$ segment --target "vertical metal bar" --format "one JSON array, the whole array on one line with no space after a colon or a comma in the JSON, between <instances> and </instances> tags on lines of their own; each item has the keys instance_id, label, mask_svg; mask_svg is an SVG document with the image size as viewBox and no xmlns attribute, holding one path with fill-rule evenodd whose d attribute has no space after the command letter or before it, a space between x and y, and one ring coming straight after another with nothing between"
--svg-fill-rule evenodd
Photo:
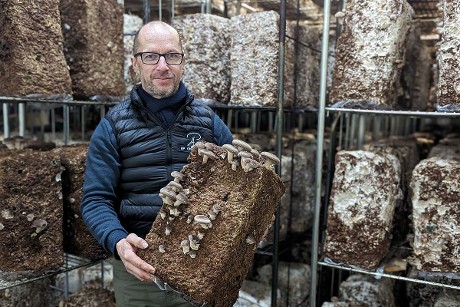
<instances>
[{"instance_id":1,"label":"vertical metal bar","mask_svg":"<svg viewBox=\"0 0 460 307\"><path fill-rule=\"evenodd\" d=\"M357 149L361 149L364 143L365 131L365 120L366 116L362 115L357 115L358 117L358 128L357 145Z\"/></svg>"},{"instance_id":2,"label":"vertical metal bar","mask_svg":"<svg viewBox=\"0 0 460 307\"><path fill-rule=\"evenodd\" d=\"M55 109L54 106L51 110L51 136L53 141L56 140L56 120Z\"/></svg>"},{"instance_id":3,"label":"vertical metal bar","mask_svg":"<svg viewBox=\"0 0 460 307\"><path fill-rule=\"evenodd\" d=\"M416 130L415 131L416 125L415 127L416 119L417 118L409 117L408 116L406 123L406 131L405 135L409 135L415 132Z\"/></svg>"},{"instance_id":4,"label":"vertical metal bar","mask_svg":"<svg viewBox=\"0 0 460 307\"><path fill-rule=\"evenodd\" d=\"M379 139L385 138L386 130L387 132L386 128L387 130L386 123L387 117L385 116L381 117L379 117L380 123L380 132Z\"/></svg>"},{"instance_id":5,"label":"vertical metal bar","mask_svg":"<svg viewBox=\"0 0 460 307\"><path fill-rule=\"evenodd\" d=\"M101 119L105 117L106 111L105 107L103 104L100 108L100 115Z\"/></svg>"},{"instance_id":6,"label":"vertical metal bar","mask_svg":"<svg viewBox=\"0 0 460 307\"><path fill-rule=\"evenodd\" d=\"M227 116L226 123L227 127L232 131L232 124L233 110L231 109L230 108L227 112Z\"/></svg>"},{"instance_id":7,"label":"vertical metal bar","mask_svg":"<svg viewBox=\"0 0 460 307\"><path fill-rule=\"evenodd\" d=\"M236 13L234 14L239 15L241 14L241 1L237 1L236 4Z\"/></svg>"},{"instance_id":8,"label":"vertical metal bar","mask_svg":"<svg viewBox=\"0 0 460 307\"><path fill-rule=\"evenodd\" d=\"M235 132L237 132L238 134L239 126L239 110L235 110L235 129L234 127Z\"/></svg>"},{"instance_id":9,"label":"vertical metal bar","mask_svg":"<svg viewBox=\"0 0 460 307\"><path fill-rule=\"evenodd\" d=\"M69 126L70 128L69 121L69 106L65 104L64 103L63 110L63 139L64 145L68 145L69 139Z\"/></svg>"},{"instance_id":10,"label":"vertical metal bar","mask_svg":"<svg viewBox=\"0 0 460 307\"><path fill-rule=\"evenodd\" d=\"M391 117L390 120L390 136L396 134L397 126L396 128L397 118L395 117Z\"/></svg>"},{"instance_id":11,"label":"vertical metal bar","mask_svg":"<svg viewBox=\"0 0 460 307\"><path fill-rule=\"evenodd\" d=\"M297 126L300 133L301 132L303 131L304 121L304 117L305 115L301 113L299 113L298 116L298 122Z\"/></svg>"},{"instance_id":12,"label":"vertical metal bar","mask_svg":"<svg viewBox=\"0 0 460 307\"><path fill-rule=\"evenodd\" d=\"M277 86L278 84L277 99L276 128L276 154L281 160L282 151L283 121L284 89L285 50L286 30L286 5L287 0L280 0L280 7L279 32L279 47L278 70L278 79ZM272 282L271 305L273 307L277 306L278 273L279 255L279 238L280 216L280 207L279 205L275 213L274 230L274 243L273 248L272 271ZM281 163L277 168L277 172L281 177Z\"/></svg>"},{"instance_id":13,"label":"vertical metal bar","mask_svg":"<svg viewBox=\"0 0 460 307\"><path fill-rule=\"evenodd\" d=\"M175 16L175 0L171 0L171 18L174 18Z\"/></svg>"},{"instance_id":14,"label":"vertical metal bar","mask_svg":"<svg viewBox=\"0 0 460 307\"><path fill-rule=\"evenodd\" d=\"M313 217L312 236L311 270L310 297L310 307L315 307L316 305L318 268L319 238L319 222L321 203L322 170L325 118L326 95L327 79L327 72L329 40L330 12L330 0L324 0L322 42L321 63L320 92L320 96L318 112L317 145L315 179L315 204Z\"/></svg>"},{"instance_id":15,"label":"vertical metal bar","mask_svg":"<svg viewBox=\"0 0 460 307\"><path fill-rule=\"evenodd\" d=\"M42 122L44 121L40 121L40 137L43 141L44 140L45 134L45 123ZM44 110L40 110L40 118L43 118L49 114Z\"/></svg>"},{"instance_id":16,"label":"vertical metal bar","mask_svg":"<svg viewBox=\"0 0 460 307\"><path fill-rule=\"evenodd\" d=\"M145 24L149 22L151 17L150 14L150 1L148 0L143 0L143 8L144 12L143 23Z\"/></svg>"},{"instance_id":17,"label":"vertical metal bar","mask_svg":"<svg viewBox=\"0 0 460 307\"><path fill-rule=\"evenodd\" d=\"M351 122L350 133L349 148L354 148L355 141L356 137L356 126L357 128L356 119L357 115L355 114L351 114Z\"/></svg>"},{"instance_id":18,"label":"vertical metal bar","mask_svg":"<svg viewBox=\"0 0 460 307\"><path fill-rule=\"evenodd\" d=\"M162 0L158 0L158 7L159 19L161 22L162 18Z\"/></svg>"},{"instance_id":19,"label":"vertical metal bar","mask_svg":"<svg viewBox=\"0 0 460 307\"><path fill-rule=\"evenodd\" d=\"M344 148L343 139L343 121L344 121L343 117L343 113L341 111L339 114L340 118L339 119L339 143L338 141L339 147L340 149Z\"/></svg>"},{"instance_id":20,"label":"vertical metal bar","mask_svg":"<svg viewBox=\"0 0 460 307\"><path fill-rule=\"evenodd\" d=\"M18 110L19 128L19 136L24 137L25 133L25 103L19 103L18 106Z\"/></svg>"},{"instance_id":21,"label":"vertical metal bar","mask_svg":"<svg viewBox=\"0 0 460 307\"><path fill-rule=\"evenodd\" d=\"M257 130L257 117L258 113L257 111L253 111L249 114L251 115L250 124L250 128L252 133L255 133Z\"/></svg>"},{"instance_id":22,"label":"vertical metal bar","mask_svg":"<svg viewBox=\"0 0 460 307\"><path fill-rule=\"evenodd\" d=\"M261 130L261 124L263 117L264 113L263 112L259 112L257 113L256 124L256 132L260 132Z\"/></svg>"},{"instance_id":23,"label":"vertical metal bar","mask_svg":"<svg viewBox=\"0 0 460 307\"><path fill-rule=\"evenodd\" d=\"M81 108L81 140L84 141L85 139L85 105L82 105Z\"/></svg>"},{"instance_id":24,"label":"vertical metal bar","mask_svg":"<svg viewBox=\"0 0 460 307\"><path fill-rule=\"evenodd\" d=\"M274 116L273 112L269 112L268 117L269 117L268 120L268 132L273 132L274 128L274 119L272 118L274 118L273 114Z\"/></svg>"},{"instance_id":25,"label":"vertical metal bar","mask_svg":"<svg viewBox=\"0 0 460 307\"><path fill-rule=\"evenodd\" d=\"M350 130L351 124L351 115L350 113L346 113L345 116L345 127L347 128L345 134L345 141L343 149L347 149L351 147L351 128Z\"/></svg>"},{"instance_id":26,"label":"vertical metal bar","mask_svg":"<svg viewBox=\"0 0 460 307\"><path fill-rule=\"evenodd\" d=\"M381 129L381 116L377 115L375 115L373 119L372 139L374 141L376 141L380 139Z\"/></svg>"},{"instance_id":27,"label":"vertical metal bar","mask_svg":"<svg viewBox=\"0 0 460 307\"><path fill-rule=\"evenodd\" d=\"M3 122L4 138L6 138L10 137L9 117L9 103L3 103Z\"/></svg>"}]
</instances>

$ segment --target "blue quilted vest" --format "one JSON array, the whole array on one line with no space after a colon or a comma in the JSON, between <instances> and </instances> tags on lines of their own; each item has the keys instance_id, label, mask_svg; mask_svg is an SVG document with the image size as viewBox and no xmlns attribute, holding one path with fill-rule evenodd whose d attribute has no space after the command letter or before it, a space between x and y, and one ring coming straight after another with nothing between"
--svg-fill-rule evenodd
<instances>
[{"instance_id":1,"label":"blue quilted vest","mask_svg":"<svg viewBox=\"0 0 460 307\"><path fill-rule=\"evenodd\" d=\"M122 167L118 191L119 200L118 213L122 223L128 232L133 232L142 237L148 233L159 210L162 205L162 201L158 194L159 190L172 180L171 172L180 170L185 165L192 146L199 140L214 142L213 126L214 112L208 107L194 100L193 95L188 91L184 104L177 113L173 124L168 128L164 127L163 123L145 107L135 89L133 89L129 99L121 102L109 111L106 116L113 128L117 140Z\"/></svg>"}]
</instances>

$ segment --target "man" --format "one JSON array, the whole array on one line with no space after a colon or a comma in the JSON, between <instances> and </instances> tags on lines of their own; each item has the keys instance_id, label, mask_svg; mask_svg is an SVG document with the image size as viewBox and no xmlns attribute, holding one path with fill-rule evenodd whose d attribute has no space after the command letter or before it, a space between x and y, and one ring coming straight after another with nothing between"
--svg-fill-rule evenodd
<instances>
[{"instance_id":1,"label":"man","mask_svg":"<svg viewBox=\"0 0 460 307\"><path fill-rule=\"evenodd\" d=\"M208 107L197 102L181 80L184 72L185 60L180 37L176 30L167 24L159 21L153 21L143 26L136 35L131 59L134 70L142 83L134 87L129 98L112 108L95 129L89 145L81 210L83 219L93 235L106 250L114 255L114 286L117 306L172 306L189 305L184 299L169 292L161 291L152 281L156 269L136 255L136 250L147 248L147 243L144 239L149 230L163 202L158 194L159 190L172 180L171 172L182 168L185 164L191 148L196 141L203 140L221 145L232 142L232 135L220 118Z\"/></svg>"}]
</instances>

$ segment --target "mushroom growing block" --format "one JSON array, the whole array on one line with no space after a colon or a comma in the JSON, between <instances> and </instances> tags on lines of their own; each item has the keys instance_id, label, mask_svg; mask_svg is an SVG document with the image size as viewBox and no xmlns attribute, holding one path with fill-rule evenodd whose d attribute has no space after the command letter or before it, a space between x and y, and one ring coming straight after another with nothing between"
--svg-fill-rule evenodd
<instances>
[{"instance_id":1,"label":"mushroom growing block","mask_svg":"<svg viewBox=\"0 0 460 307\"><path fill-rule=\"evenodd\" d=\"M64 221L63 225L64 239L64 251L68 253L90 259L99 259L104 258L108 255L89 231L80 214L80 203L83 192L84 173L86 163L88 144L72 144L74 145L64 146L56 149L60 154L61 160L61 164L64 168L62 175L63 198L64 208Z\"/></svg>"},{"instance_id":2,"label":"mushroom growing block","mask_svg":"<svg viewBox=\"0 0 460 307\"><path fill-rule=\"evenodd\" d=\"M443 14L443 18L442 27L438 30L441 32L441 40L436 53L437 60L439 67L439 83L437 87L437 105L436 107L438 111L445 111L460 112L460 55L459 51L460 41L460 31L459 27L460 17L460 3L457 1L451 1L443 0L440 7Z\"/></svg>"},{"instance_id":3,"label":"mushroom growing block","mask_svg":"<svg viewBox=\"0 0 460 307\"><path fill-rule=\"evenodd\" d=\"M8 155L0 156L0 225L4 225L0 229L0 271L11 273L27 272L31 273L58 268L64 264L63 235L62 227L63 223L63 214L60 158L58 152L54 151L11 150Z\"/></svg>"},{"instance_id":4,"label":"mushroom growing block","mask_svg":"<svg viewBox=\"0 0 460 307\"><path fill-rule=\"evenodd\" d=\"M460 251L458 245L460 238L459 230L460 226L460 159L457 155L449 159L436 156L420 161L414 169L410 184L411 193L413 230L414 232L412 264L419 270L429 272L458 272L460 268Z\"/></svg>"},{"instance_id":5,"label":"mushroom growing block","mask_svg":"<svg viewBox=\"0 0 460 307\"><path fill-rule=\"evenodd\" d=\"M397 107L397 88L405 57L405 44L411 24L413 11L411 7L406 1L394 0L383 1L377 0L353 0L347 2L344 19L343 28L337 42L335 61L332 77L332 85L330 95L330 100L334 107L349 107L369 109L393 109Z\"/></svg>"},{"instance_id":6,"label":"mushroom growing block","mask_svg":"<svg viewBox=\"0 0 460 307\"><path fill-rule=\"evenodd\" d=\"M349 151L341 150L335 156L336 164L328 210L326 240L324 250L325 256L338 263L345 263L369 269L376 268L389 251L395 208L402 200L402 193L400 188L401 172L400 162L395 155L383 152L376 152L361 150Z\"/></svg>"},{"instance_id":7,"label":"mushroom growing block","mask_svg":"<svg viewBox=\"0 0 460 307\"><path fill-rule=\"evenodd\" d=\"M109 100L118 99L125 95L124 70L123 25L123 6L115 1L105 0L92 1L78 0L61 0L60 5L62 32L64 36L64 52L70 72L74 97L81 99Z\"/></svg>"},{"instance_id":8,"label":"mushroom growing block","mask_svg":"<svg viewBox=\"0 0 460 307\"><path fill-rule=\"evenodd\" d=\"M181 33L182 37L184 50L187 55L187 68L184 73L183 81L191 90L196 98L201 99L207 99L227 104L230 99L230 87L231 81L230 68L231 24L230 19L210 14L199 14L187 14L173 17L171 21L172 25Z\"/></svg>"},{"instance_id":9,"label":"mushroom growing block","mask_svg":"<svg viewBox=\"0 0 460 307\"><path fill-rule=\"evenodd\" d=\"M70 98L72 93L70 76L63 50L63 36L60 25L59 6L59 0L33 1L21 1L7 0L0 2L0 35L1 39L0 56L0 96L24 96L31 95L43 97L55 97Z\"/></svg>"},{"instance_id":10,"label":"mushroom growing block","mask_svg":"<svg viewBox=\"0 0 460 307\"><path fill-rule=\"evenodd\" d=\"M138 251L139 256L156 268L156 275L170 286L183 293L196 303L222 307L233 306L238 296L238 292L251 266L255 250L272 221L272 217L285 191L284 185L276 173L259 163L250 171L246 172L240 167L234 170L226 158L227 150L211 143L206 143L206 148L218 157L225 158L210 159L203 165L203 156L198 153L200 146L194 146L189 156L189 163L180 171L184 175L181 183L189 192L187 196L188 203L180 205L188 215L170 220L157 217L146 239L150 245L147 250ZM168 237L164 232L166 226L171 227L172 231ZM162 244L167 252L161 253L158 249ZM241 159L235 155L234 161Z\"/></svg>"}]
</instances>

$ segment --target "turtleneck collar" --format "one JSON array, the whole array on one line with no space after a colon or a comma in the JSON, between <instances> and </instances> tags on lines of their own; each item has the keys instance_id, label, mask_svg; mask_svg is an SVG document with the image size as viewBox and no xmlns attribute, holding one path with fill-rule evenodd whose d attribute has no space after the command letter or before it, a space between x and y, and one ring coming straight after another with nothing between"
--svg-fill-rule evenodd
<instances>
[{"instance_id":1,"label":"turtleneck collar","mask_svg":"<svg viewBox=\"0 0 460 307\"><path fill-rule=\"evenodd\" d=\"M175 110L179 108L183 102L187 94L187 91L184 83L181 81L177 92L169 97L158 99L153 97L148 93L140 85L137 89L138 93L145 105L151 112L156 113L165 109Z\"/></svg>"}]
</instances>

